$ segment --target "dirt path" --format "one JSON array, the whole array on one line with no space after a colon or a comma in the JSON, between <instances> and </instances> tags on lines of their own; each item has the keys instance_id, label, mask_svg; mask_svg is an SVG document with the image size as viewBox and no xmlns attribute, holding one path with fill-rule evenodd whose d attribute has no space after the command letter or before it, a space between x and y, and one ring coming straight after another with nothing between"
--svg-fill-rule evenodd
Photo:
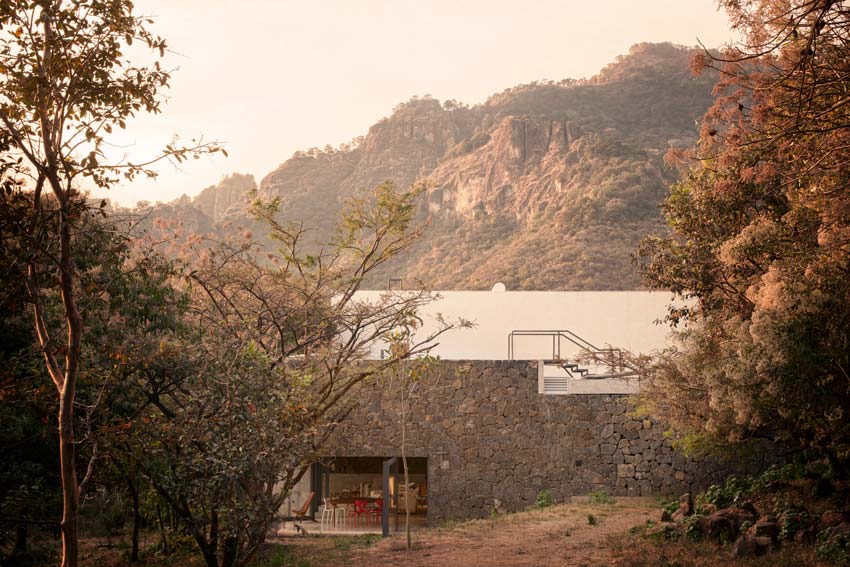
<instances>
[{"instance_id":1,"label":"dirt path","mask_svg":"<svg viewBox=\"0 0 850 567\"><path fill-rule=\"evenodd\" d=\"M576 503L516 514L494 520L481 520L468 522L451 529L429 529L415 533L414 549L410 551L403 550L403 535L382 541L370 547L352 550L346 561L339 563L339 567L358 565L378 567L403 565L407 567L553 567L610 565L614 555L615 537L626 533L630 528L658 517L658 506L643 499L624 499L612 504ZM596 523L591 525L587 515L593 515Z\"/></svg>"}]
</instances>

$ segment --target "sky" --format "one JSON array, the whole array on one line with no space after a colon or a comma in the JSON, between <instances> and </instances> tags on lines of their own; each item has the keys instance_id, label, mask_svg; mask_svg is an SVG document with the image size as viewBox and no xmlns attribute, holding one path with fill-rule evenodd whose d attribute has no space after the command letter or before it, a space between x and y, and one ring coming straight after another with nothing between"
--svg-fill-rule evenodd
<instances>
[{"instance_id":1,"label":"sky","mask_svg":"<svg viewBox=\"0 0 850 567\"><path fill-rule=\"evenodd\" d=\"M167 201L185 194L194 195L231 172L252 173L258 181L298 150L343 143L367 133L369 127L412 96L429 94L440 100L453 99L473 105L510 86L542 79L586 78L593 75L636 42L668 42L716 47L733 39L724 13L718 11L713 0L522 0L164 0L136 0L137 12L154 17L153 31L166 38L171 49L164 63L174 71L162 114L139 116L114 141L113 155L126 155L136 161L156 154L177 134L184 142L194 138L224 143L230 157L206 157L177 168L163 163L156 181L140 180L96 194L128 206L140 201Z\"/></svg>"}]
</instances>

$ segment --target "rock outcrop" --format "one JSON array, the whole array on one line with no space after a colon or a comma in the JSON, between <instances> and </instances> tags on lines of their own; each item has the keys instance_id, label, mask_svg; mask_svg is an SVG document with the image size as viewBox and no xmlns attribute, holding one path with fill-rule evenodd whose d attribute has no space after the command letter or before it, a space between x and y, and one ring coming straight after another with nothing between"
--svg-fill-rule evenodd
<instances>
[{"instance_id":1,"label":"rock outcrop","mask_svg":"<svg viewBox=\"0 0 850 567\"><path fill-rule=\"evenodd\" d=\"M253 175L234 173L227 176L216 185L208 187L192 199L192 204L215 222L219 223L230 218L238 218L244 215L244 206L246 202L246 197L257 188Z\"/></svg>"},{"instance_id":2,"label":"rock outcrop","mask_svg":"<svg viewBox=\"0 0 850 567\"><path fill-rule=\"evenodd\" d=\"M509 289L633 289L641 286L629 258L641 237L660 226L659 204L676 175L662 160L669 147L691 144L697 136L696 122L710 104L713 76L692 77L688 69L689 50L668 44L641 44L588 80L534 83L509 89L472 108L449 100L442 104L429 97L412 99L371 127L367 135L350 145L299 152L262 179L257 190L261 197L280 199L282 216L316 229L310 234L318 242L328 237L346 200L389 179L402 188L421 181L427 188L421 200L420 221L430 220L422 238L409 252L385 265L368 284L381 288L391 276L422 281L427 287L447 289L489 289L495 280L505 282ZM233 214L240 192L235 176L196 197L197 206L217 222Z\"/></svg>"}]
</instances>

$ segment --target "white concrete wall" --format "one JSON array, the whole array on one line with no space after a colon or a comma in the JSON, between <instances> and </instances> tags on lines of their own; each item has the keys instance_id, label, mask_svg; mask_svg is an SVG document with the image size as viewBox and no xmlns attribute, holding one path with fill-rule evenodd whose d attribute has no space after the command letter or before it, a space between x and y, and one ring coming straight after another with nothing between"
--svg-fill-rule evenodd
<instances>
[{"instance_id":1,"label":"white concrete wall","mask_svg":"<svg viewBox=\"0 0 850 567\"><path fill-rule=\"evenodd\" d=\"M555 292L499 291L440 291L441 299L429 305L422 314L426 324L418 336L423 336L436 328L435 314L439 313L449 318L462 317L478 323L475 328L450 331L441 337L433 353L446 360L502 360L508 357L508 334L513 330L525 329L538 330L568 329L598 347L622 348L637 353L647 353L663 348L667 343L669 332L667 325L654 323L666 315L666 306L673 300L670 292L629 291ZM532 360L552 358L551 338L526 338L515 339L515 359ZM362 300L376 300L384 291L363 291L356 296ZM562 341L561 358L568 358L578 349ZM377 347L372 355L379 356L381 347Z\"/></svg>"}]
</instances>

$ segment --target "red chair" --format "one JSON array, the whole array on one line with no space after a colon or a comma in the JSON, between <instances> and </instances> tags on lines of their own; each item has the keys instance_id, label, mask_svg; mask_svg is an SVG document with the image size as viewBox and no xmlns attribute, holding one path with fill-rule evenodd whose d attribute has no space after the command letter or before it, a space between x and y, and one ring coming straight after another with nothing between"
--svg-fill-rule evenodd
<instances>
[{"instance_id":1,"label":"red chair","mask_svg":"<svg viewBox=\"0 0 850 567\"><path fill-rule=\"evenodd\" d=\"M362 516L366 516L367 522L369 521L368 501L364 500L354 500L354 509L349 512L349 517L354 519L355 525L359 525L359 520Z\"/></svg>"}]
</instances>

